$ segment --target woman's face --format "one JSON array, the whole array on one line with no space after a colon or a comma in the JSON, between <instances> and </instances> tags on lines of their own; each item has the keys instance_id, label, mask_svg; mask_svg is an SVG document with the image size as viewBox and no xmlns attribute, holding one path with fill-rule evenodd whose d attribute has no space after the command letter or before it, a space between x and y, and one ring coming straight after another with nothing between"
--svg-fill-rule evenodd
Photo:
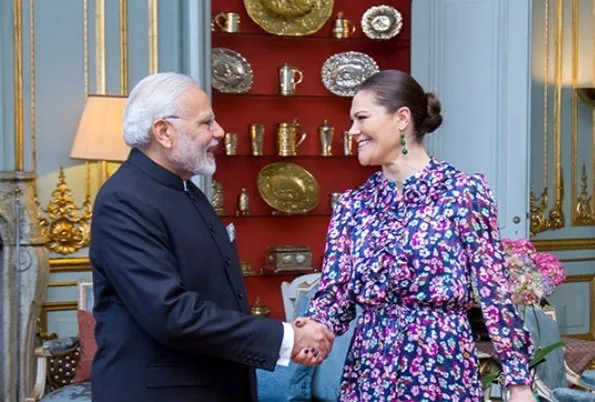
<instances>
[{"instance_id":1,"label":"woman's face","mask_svg":"<svg viewBox=\"0 0 595 402\"><path fill-rule=\"evenodd\" d=\"M407 108L402 108L398 111L392 114L387 113L385 108L375 103L373 93L369 91L364 90L356 93L353 99L350 114L353 123L349 131L349 133L354 139L358 147L358 159L361 165L367 166L372 165L384 165L394 162L398 157L401 149L400 140L400 129L403 130L403 122L399 117L399 111Z\"/></svg>"}]
</instances>

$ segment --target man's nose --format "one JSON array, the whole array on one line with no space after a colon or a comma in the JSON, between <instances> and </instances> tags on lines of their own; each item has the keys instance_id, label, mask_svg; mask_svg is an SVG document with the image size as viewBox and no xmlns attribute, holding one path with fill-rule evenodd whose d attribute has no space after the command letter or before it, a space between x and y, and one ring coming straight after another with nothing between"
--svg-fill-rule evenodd
<instances>
[{"instance_id":1,"label":"man's nose","mask_svg":"<svg viewBox=\"0 0 595 402\"><path fill-rule=\"evenodd\" d=\"M219 123L215 121L214 124L215 126L213 132L213 137L217 139L222 138L223 138L225 133L223 129L219 124Z\"/></svg>"}]
</instances>

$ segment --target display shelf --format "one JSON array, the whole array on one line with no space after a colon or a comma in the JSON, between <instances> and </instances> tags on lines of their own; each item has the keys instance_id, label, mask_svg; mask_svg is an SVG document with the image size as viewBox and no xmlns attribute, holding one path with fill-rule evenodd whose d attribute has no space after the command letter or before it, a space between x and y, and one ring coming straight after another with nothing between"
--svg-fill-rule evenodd
<instances>
[{"instance_id":1,"label":"display shelf","mask_svg":"<svg viewBox=\"0 0 595 402\"><path fill-rule=\"evenodd\" d=\"M290 156L285 156L274 154L259 155L245 154L228 155L224 154L215 154L216 158L232 158L240 158L261 159L265 160L273 159L276 161L288 161L292 159L298 160L299 159L319 159L323 160L328 159L332 160L337 159L349 160L350 159L357 160L357 155L340 155L342 154L326 156L325 155L307 154L301 155L301 154Z\"/></svg>"},{"instance_id":2,"label":"display shelf","mask_svg":"<svg viewBox=\"0 0 595 402\"><path fill-rule=\"evenodd\" d=\"M280 101L285 101L289 102L297 100L323 100L327 101L330 99L343 99L351 102L351 98L347 97L340 97L329 92L328 94L299 94L288 96L284 96L279 94L261 93L224 93L214 90L213 94L215 97L232 98L243 98L247 100L252 100L256 99Z\"/></svg>"},{"instance_id":3,"label":"display shelf","mask_svg":"<svg viewBox=\"0 0 595 402\"><path fill-rule=\"evenodd\" d=\"M244 278L251 278L274 277L294 277L307 274L320 272L321 271L315 268L311 270L301 270L285 271L277 272L261 269L259 271L255 271L251 273L243 273Z\"/></svg>"},{"instance_id":4,"label":"display shelf","mask_svg":"<svg viewBox=\"0 0 595 402\"><path fill-rule=\"evenodd\" d=\"M318 34L314 35L300 36L288 36L269 34L265 32L238 32L230 33L223 31L218 30L210 32L214 39L233 39L237 40L246 39L256 39L290 41L299 41L310 40L334 43L342 43L348 45L358 44L371 45L381 45L393 47L402 47L409 48L410 44L409 38L404 38L399 35L387 40L378 40L369 38L365 36L353 36L341 39L335 38L331 34L327 35Z\"/></svg>"},{"instance_id":5,"label":"display shelf","mask_svg":"<svg viewBox=\"0 0 595 402\"><path fill-rule=\"evenodd\" d=\"M341 52L354 51L365 53L374 59L380 69L397 69L410 72L410 0L395 0L390 3L402 13L404 25L401 33L389 40L374 40L365 36L359 23L363 14L372 6L382 4L380 0L361 2L349 0L335 0L332 17L314 34L303 36L280 36L264 32L247 14L243 0L223 0L212 4L212 16L225 12L237 12L241 18L240 33L227 33L215 29L211 34L211 46L233 49L246 59L254 73L251 89L244 94L226 94L213 89L212 102L218 121L226 132L237 134L237 155L225 155L224 140L216 152L218 166L214 178L222 187L222 209L225 213L219 216L225 225L233 223L236 231L235 247L241 260L253 266L253 272L245 276L250 305L259 297L261 303L272 309L272 318L284 319L283 302L280 292L280 283L289 282L295 277L317 271L303 270L277 273L260 269L266 265L265 254L270 247L290 245L303 245L312 249L312 266L319 269L323 261L325 241L332 210L332 194L360 187L378 167L360 165L357 156L357 143L352 143L352 155L343 155L343 132L350 128L349 113L352 97L339 97L328 90L321 79L321 69L330 56ZM297 164L314 176L319 187L319 203L311 212L296 214L277 213L260 196L257 180L259 172L267 165L276 162L289 162ZM300 123L297 138L304 132L308 135L293 157L277 155L279 123L293 122L296 117ZM279 68L287 63L301 71L305 79L297 86L295 95L283 96L279 94ZM333 25L339 10L358 28L350 38L338 39L332 36ZM333 156L321 156L322 146L318 129L326 120L335 130L332 145ZM264 124L263 155L252 155L250 125L255 123ZM250 198L249 215L235 215L239 195L246 191Z\"/></svg>"},{"instance_id":6,"label":"display shelf","mask_svg":"<svg viewBox=\"0 0 595 402\"><path fill-rule=\"evenodd\" d=\"M218 215L222 218L246 219L251 218L304 218L327 217L327 218L332 214L329 212L317 212L313 213L309 212L303 213L287 213L276 211L268 213L259 213L244 215L228 214L224 214Z\"/></svg>"}]
</instances>

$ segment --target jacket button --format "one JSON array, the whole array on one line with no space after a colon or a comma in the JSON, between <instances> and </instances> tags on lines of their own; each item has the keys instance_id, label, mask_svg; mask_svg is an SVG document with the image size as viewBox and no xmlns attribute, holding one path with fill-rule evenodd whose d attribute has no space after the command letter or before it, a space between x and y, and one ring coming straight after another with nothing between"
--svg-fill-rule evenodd
<instances>
[{"instance_id":1,"label":"jacket button","mask_svg":"<svg viewBox=\"0 0 595 402\"><path fill-rule=\"evenodd\" d=\"M209 227L210 231L214 233L215 231L215 226L213 224L209 224Z\"/></svg>"},{"instance_id":2,"label":"jacket button","mask_svg":"<svg viewBox=\"0 0 595 402\"><path fill-rule=\"evenodd\" d=\"M243 292L242 294L241 292L237 294L237 296L241 301L244 297Z\"/></svg>"},{"instance_id":3,"label":"jacket button","mask_svg":"<svg viewBox=\"0 0 595 402\"><path fill-rule=\"evenodd\" d=\"M225 263L228 267L229 266L231 265L231 261L228 257L225 261Z\"/></svg>"}]
</instances>

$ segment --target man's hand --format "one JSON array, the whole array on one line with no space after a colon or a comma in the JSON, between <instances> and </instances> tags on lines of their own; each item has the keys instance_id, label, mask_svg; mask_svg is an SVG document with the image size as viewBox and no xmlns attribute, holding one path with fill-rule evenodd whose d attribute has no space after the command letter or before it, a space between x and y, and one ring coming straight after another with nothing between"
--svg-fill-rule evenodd
<instances>
[{"instance_id":1,"label":"man's hand","mask_svg":"<svg viewBox=\"0 0 595 402\"><path fill-rule=\"evenodd\" d=\"M293 327L295 335L294 342L294 346L292 352L292 360L298 364L309 365L317 365L321 363L331 351L332 346L335 336L326 327L308 318L301 317L290 323Z\"/></svg>"}]
</instances>

